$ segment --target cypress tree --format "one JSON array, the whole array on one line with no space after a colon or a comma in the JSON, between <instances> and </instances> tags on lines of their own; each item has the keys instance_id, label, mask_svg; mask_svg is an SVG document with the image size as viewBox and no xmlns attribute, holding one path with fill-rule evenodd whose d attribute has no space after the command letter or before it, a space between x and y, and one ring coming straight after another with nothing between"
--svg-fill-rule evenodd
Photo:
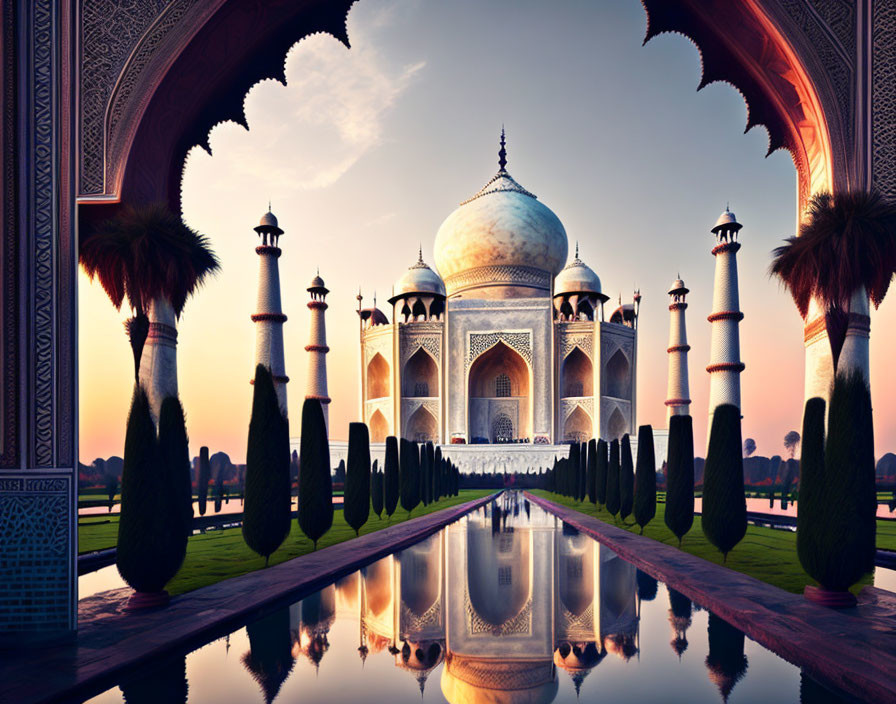
<instances>
[{"instance_id":1,"label":"cypress tree","mask_svg":"<svg viewBox=\"0 0 896 704\"><path fill-rule=\"evenodd\" d=\"M829 552L823 541L823 529L828 508L821 503L824 488L825 460L824 444L825 440L824 425L826 404L822 398L812 398L807 401L803 417L800 469L800 499L797 506L797 549L800 562L808 574L818 581L818 576L825 576L824 567L828 560Z\"/></svg>"},{"instance_id":2,"label":"cypress tree","mask_svg":"<svg viewBox=\"0 0 896 704\"><path fill-rule=\"evenodd\" d=\"M145 593L160 592L181 566L186 553L187 537L183 522L184 513L182 501L172 497L178 497L183 484L172 486L171 475L161 461L155 429L145 391L138 385L135 389L127 422L122 475L121 501L116 560L119 573L126 583L136 591Z\"/></svg>"},{"instance_id":3,"label":"cypress tree","mask_svg":"<svg viewBox=\"0 0 896 704\"><path fill-rule=\"evenodd\" d=\"M435 465L434 470L434 500L438 501L444 495L443 493L444 465L440 447L436 447L434 451L434 461Z\"/></svg>"},{"instance_id":4,"label":"cypress tree","mask_svg":"<svg viewBox=\"0 0 896 704\"><path fill-rule=\"evenodd\" d=\"M372 470L371 475L371 485L370 489L372 509L379 519L384 509L384 478L382 470ZM376 462L374 462L374 467L376 466Z\"/></svg>"},{"instance_id":5,"label":"cypress tree","mask_svg":"<svg viewBox=\"0 0 896 704\"><path fill-rule=\"evenodd\" d=\"M596 497L598 506L605 506L607 499L608 456L608 448L605 440L599 439L597 443L596 470Z\"/></svg>"},{"instance_id":6,"label":"cypress tree","mask_svg":"<svg viewBox=\"0 0 896 704\"><path fill-rule=\"evenodd\" d=\"M316 551L318 541L332 527L333 517L332 482L328 440L326 426L320 401L306 398L303 405L300 457L298 511L298 523L302 531L313 543Z\"/></svg>"},{"instance_id":7,"label":"cypress tree","mask_svg":"<svg viewBox=\"0 0 896 704\"><path fill-rule=\"evenodd\" d=\"M667 464L667 489L664 519L666 525L679 540L679 547L683 537L692 527L694 515L694 471L693 428L691 415L674 415L670 417Z\"/></svg>"},{"instance_id":8,"label":"cypress tree","mask_svg":"<svg viewBox=\"0 0 896 704\"><path fill-rule=\"evenodd\" d=\"M606 494L606 507L610 514L615 518L620 509L621 498L620 495L620 447L618 439L613 439L610 444L609 461L607 473Z\"/></svg>"},{"instance_id":9,"label":"cypress tree","mask_svg":"<svg viewBox=\"0 0 896 704\"><path fill-rule=\"evenodd\" d=\"M205 446L200 448L199 463L199 468L197 478L197 487L198 509L200 516L205 515L206 511L209 485L211 473L209 459L209 448Z\"/></svg>"},{"instance_id":10,"label":"cypress tree","mask_svg":"<svg viewBox=\"0 0 896 704\"><path fill-rule=\"evenodd\" d=\"M803 517L803 550L799 554L807 553L807 572L827 590L845 591L873 568L875 551L876 514L875 472L873 450L873 432L870 394L860 371L846 375L840 373L835 379L828 415L828 430L824 453L824 472L821 484L809 490L808 508L823 514L817 523L813 519L811 530L806 524L809 518ZM806 547L814 533L816 546L815 560L811 558ZM801 490L800 513L805 499ZM813 431L815 443L818 431Z\"/></svg>"},{"instance_id":11,"label":"cypress tree","mask_svg":"<svg viewBox=\"0 0 896 704\"><path fill-rule=\"evenodd\" d=\"M632 513L634 497L634 468L629 436L626 432L622 439L621 446L620 481L620 518L624 521Z\"/></svg>"},{"instance_id":12,"label":"cypress tree","mask_svg":"<svg viewBox=\"0 0 896 704\"><path fill-rule=\"evenodd\" d=\"M654 518L656 511L656 468L654 444L651 425L644 425L639 428L637 468L636 467L634 505L634 515L636 523L640 526L640 533L643 534L644 527Z\"/></svg>"},{"instance_id":13,"label":"cypress tree","mask_svg":"<svg viewBox=\"0 0 896 704\"><path fill-rule=\"evenodd\" d=\"M580 448L578 442L572 442L569 447L569 451L567 460L569 472L569 482L568 489L570 497L578 501L580 499L579 495L580 477L580 467L579 454Z\"/></svg>"},{"instance_id":14,"label":"cypress tree","mask_svg":"<svg viewBox=\"0 0 896 704\"><path fill-rule=\"evenodd\" d=\"M428 443L420 444L420 474L421 496L421 501L425 507L430 503L431 469L429 463Z\"/></svg>"},{"instance_id":15,"label":"cypress tree","mask_svg":"<svg viewBox=\"0 0 896 704\"><path fill-rule=\"evenodd\" d=\"M386 438L385 449L384 472L384 509L388 517L391 517L398 505L400 489L399 475L399 460L398 441L395 436L390 436Z\"/></svg>"},{"instance_id":16,"label":"cypress tree","mask_svg":"<svg viewBox=\"0 0 896 704\"><path fill-rule=\"evenodd\" d=\"M745 536L747 526L743 471L740 409L732 404L724 404L717 407L714 412L704 472L703 507L701 524L707 539L721 551L726 560L728 552Z\"/></svg>"},{"instance_id":17,"label":"cypress tree","mask_svg":"<svg viewBox=\"0 0 896 704\"><path fill-rule=\"evenodd\" d=\"M192 485L190 479L190 465L188 440L183 409L179 399L175 397L169 397L164 399L160 409L158 435L160 458L163 469L167 472L172 488L172 496L176 496L182 511L182 526L187 536L191 535L193 514L192 503Z\"/></svg>"},{"instance_id":18,"label":"cypress tree","mask_svg":"<svg viewBox=\"0 0 896 704\"><path fill-rule=\"evenodd\" d=\"M588 442L581 442L579 448L580 478L579 495L580 493L580 501L585 501L588 496L587 471L588 471L587 460L587 456Z\"/></svg>"},{"instance_id":19,"label":"cypress tree","mask_svg":"<svg viewBox=\"0 0 896 704\"><path fill-rule=\"evenodd\" d=\"M431 503L436 500L435 491L435 474L436 470L435 457L435 449L434 445L431 441L426 444L427 459L428 485L427 491L428 493L428 503Z\"/></svg>"},{"instance_id":20,"label":"cypress tree","mask_svg":"<svg viewBox=\"0 0 896 704\"><path fill-rule=\"evenodd\" d=\"M346 522L359 534L360 529L367 521L369 516L371 500L370 486L371 482L369 435L367 426L363 423L349 423L349 438L348 457L343 509Z\"/></svg>"},{"instance_id":21,"label":"cypress tree","mask_svg":"<svg viewBox=\"0 0 896 704\"><path fill-rule=\"evenodd\" d=\"M597 443L596 439L591 439L588 444L587 459L587 475L586 479L588 499L591 503L596 504L597 500Z\"/></svg>"},{"instance_id":22,"label":"cypress tree","mask_svg":"<svg viewBox=\"0 0 896 704\"><path fill-rule=\"evenodd\" d=\"M416 466L419 460L419 452L415 443L403 438L400 442L400 453L399 462L401 490L400 494L401 506L410 516L411 511L419 504L419 488L420 484Z\"/></svg>"},{"instance_id":23,"label":"cypress tree","mask_svg":"<svg viewBox=\"0 0 896 704\"><path fill-rule=\"evenodd\" d=\"M282 543L290 531L291 509L289 466L290 459L289 450L288 423L280 408L271 372L263 365L259 364L256 369L255 382L253 388L253 403L248 435L243 525L242 532L246 544L255 552L264 557L266 566L270 556Z\"/></svg>"}]
</instances>

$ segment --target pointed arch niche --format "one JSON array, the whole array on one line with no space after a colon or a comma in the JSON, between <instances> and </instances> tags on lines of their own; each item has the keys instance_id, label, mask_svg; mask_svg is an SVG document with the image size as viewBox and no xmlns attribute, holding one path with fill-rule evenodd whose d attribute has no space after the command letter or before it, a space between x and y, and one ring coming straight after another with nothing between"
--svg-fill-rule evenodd
<instances>
[{"instance_id":1,"label":"pointed arch niche","mask_svg":"<svg viewBox=\"0 0 896 704\"><path fill-rule=\"evenodd\" d=\"M593 435L593 424L591 419L585 411L580 406L576 406L567 418L564 424L564 430L563 434L564 442L585 442L591 439Z\"/></svg>"},{"instance_id":2,"label":"pointed arch niche","mask_svg":"<svg viewBox=\"0 0 896 704\"><path fill-rule=\"evenodd\" d=\"M376 410L372 415L369 422L370 432L370 442L375 443L384 443L386 439L390 434L389 424L385 417L380 410Z\"/></svg>"},{"instance_id":3,"label":"pointed arch niche","mask_svg":"<svg viewBox=\"0 0 896 704\"><path fill-rule=\"evenodd\" d=\"M380 353L376 353L367 366L367 399L369 400L386 397L390 396L390 367L388 363Z\"/></svg>"},{"instance_id":4,"label":"pointed arch niche","mask_svg":"<svg viewBox=\"0 0 896 704\"><path fill-rule=\"evenodd\" d=\"M407 360L402 371L402 396L406 398L437 397L439 393L439 385L438 370L435 360L426 350L421 347Z\"/></svg>"},{"instance_id":5,"label":"pointed arch niche","mask_svg":"<svg viewBox=\"0 0 896 704\"><path fill-rule=\"evenodd\" d=\"M608 440L619 439L626 433L629 432L628 422L618 408L615 408L608 422Z\"/></svg>"},{"instance_id":6,"label":"pointed arch niche","mask_svg":"<svg viewBox=\"0 0 896 704\"><path fill-rule=\"evenodd\" d=\"M411 441L420 442L438 442L438 431L436 418L425 408L421 406L409 417L407 421L405 437Z\"/></svg>"},{"instance_id":7,"label":"pointed arch niche","mask_svg":"<svg viewBox=\"0 0 896 704\"><path fill-rule=\"evenodd\" d=\"M621 349L617 349L615 353L611 356L605 367L606 389L606 395L614 398L630 400L631 390L631 366L627 357Z\"/></svg>"},{"instance_id":8,"label":"pointed arch niche","mask_svg":"<svg viewBox=\"0 0 896 704\"><path fill-rule=\"evenodd\" d=\"M579 397L593 397L593 364L586 354L578 347L574 347L570 354L564 359L561 372L562 384L562 398Z\"/></svg>"},{"instance_id":9,"label":"pointed arch niche","mask_svg":"<svg viewBox=\"0 0 896 704\"><path fill-rule=\"evenodd\" d=\"M503 342L499 342L474 360L470 368L468 380L468 408L469 432L473 442L495 442L494 430L496 418L506 415L512 425L514 437L510 439L531 438L530 381L529 367L521 355ZM503 435L499 441L507 442Z\"/></svg>"}]
</instances>

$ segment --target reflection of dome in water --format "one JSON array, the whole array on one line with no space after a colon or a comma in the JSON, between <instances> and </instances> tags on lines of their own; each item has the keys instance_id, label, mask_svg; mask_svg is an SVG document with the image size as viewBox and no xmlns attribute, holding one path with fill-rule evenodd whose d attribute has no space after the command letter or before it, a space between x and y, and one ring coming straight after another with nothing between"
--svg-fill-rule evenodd
<instances>
[{"instance_id":1,"label":"reflection of dome in water","mask_svg":"<svg viewBox=\"0 0 896 704\"><path fill-rule=\"evenodd\" d=\"M519 661L502 661L496 658L469 658L450 653L440 679L442 692L449 704L547 704L553 701L558 691L558 683L554 675L551 660Z\"/></svg>"},{"instance_id":2,"label":"reflection of dome in water","mask_svg":"<svg viewBox=\"0 0 896 704\"><path fill-rule=\"evenodd\" d=\"M445 219L438 231L435 246L436 264L450 295L460 291L488 286L521 286L549 291L551 278L560 272L567 258L568 244L566 232L559 218L532 194L515 181L506 169L503 132L498 173L474 196L463 203Z\"/></svg>"},{"instance_id":3,"label":"reflection of dome in water","mask_svg":"<svg viewBox=\"0 0 896 704\"><path fill-rule=\"evenodd\" d=\"M606 651L601 651L594 642L572 644L568 642L562 642L555 651L553 661L556 666L565 670L570 674L578 695L582 683L591 670L599 664L606 655Z\"/></svg>"},{"instance_id":4,"label":"reflection of dome in water","mask_svg":"<svg viewBox=\"0 0 896 704\"><path fill-rule=\"evenodd\" d=\"M423 693L428 675L443 661L445 650L443 644L437 641L412 642L404 642L401 649L396 653L396 665L400 668L414 673L418 683L421 693Z\"/></svg>"}]
</instances>

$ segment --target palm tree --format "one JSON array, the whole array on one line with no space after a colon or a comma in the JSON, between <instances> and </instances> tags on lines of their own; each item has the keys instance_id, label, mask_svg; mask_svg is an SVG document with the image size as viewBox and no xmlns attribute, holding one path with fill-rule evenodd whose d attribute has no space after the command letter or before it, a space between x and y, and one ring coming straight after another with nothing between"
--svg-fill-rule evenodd
<instances>
[{"instance_id":1,"label":"palm tree","mask_svg":"<svg viewBox=\"0 0 896 704\"><path fill-rule=\"evenodd\" d=\"M139 207L126 206L114 217L99 224L80 245L80 262L91 280L96 278L118 310L126 298L134 314L125 324L133 352L136 378L147 390L155 420L165 397L177 395L176 343L176 322L183 310L186 301L207 278L219 270L219 262L206 237L197 233L162 204Z\"/></svg>"},{"instance_id":2,"label":"palm tree","mask_svg":"<svg viewBox=\"0 0 896 704\"><path fill-rule=\"evenodd\" d=\"M787 239L787 243L775 250L770 272L780 278L789 290L803 318L808 316L810 303L814 298L822 307L831 348L835 373L859 368L868 381L867 336L847 334L850 325L867 330L868 298L877 308L885 297L896 266L896 206L875 191L851 191L835 195L824 193L814 196L809 203L806 220L800 227L799 236Z\"/></svg>"}]
</instances>

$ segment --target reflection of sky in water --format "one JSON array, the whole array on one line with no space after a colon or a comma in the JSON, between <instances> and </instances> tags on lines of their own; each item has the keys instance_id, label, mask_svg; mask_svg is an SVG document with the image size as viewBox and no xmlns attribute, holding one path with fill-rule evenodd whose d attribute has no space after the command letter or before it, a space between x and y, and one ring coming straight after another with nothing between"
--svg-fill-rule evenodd
<instances>
[{"instance_id":1,"label":"reflection of sky in water","mask_svg":"<svg viewBox=\"0 0 896 704\"><path fill-rule=\"evenodd\" d=\"M576 702L575 682L580 683L580 701L679 702L721 702L720 688L733 685L729 702L799 703L800 671L750 640L743 642L747 665L744 674L738 634L716 631L712 672L707 666L709 613L694 607L687 625L686 604L677 603L677 623L688 643L676 651L669 592L661 583L652 599L638 602L635 569L589 539L561 529L554 519L533 505L529 521L520 503L518 515L511 515L480 514L455 524L395 559L390 556L328 588L259 622L191 652L185 661L190 704L240 704L266 701L265 688L276 702L445 702L445 691L457 702ZM489 599L481 589L491 581L508 604L492 603L488 617L471 616L470 601ZM165 676L145 673L139 694L168 702L171 690L153 692ZM520 545L530 546L531 564L504 569L507 554L521 555ZM122 690L115 688L89 701L93 704L123 702ZM480 555L475 576L464 570L474 554ZM397 608L394 593L414 594ZM580 615L574 619L560 605L565 601ZM641 580L642 595L650 598L649 580ZM520 580L528 586L514 590L506 580ZM449 672L442 656L447 637ZM495 687L483 692L483 681ZM409 616L408 602L418 615ZM494 624L496 615L507 622ZM420 681L426 682L421 700ZM175 681L180 663L174 663Z\"/></svg>"}]
</instances>

